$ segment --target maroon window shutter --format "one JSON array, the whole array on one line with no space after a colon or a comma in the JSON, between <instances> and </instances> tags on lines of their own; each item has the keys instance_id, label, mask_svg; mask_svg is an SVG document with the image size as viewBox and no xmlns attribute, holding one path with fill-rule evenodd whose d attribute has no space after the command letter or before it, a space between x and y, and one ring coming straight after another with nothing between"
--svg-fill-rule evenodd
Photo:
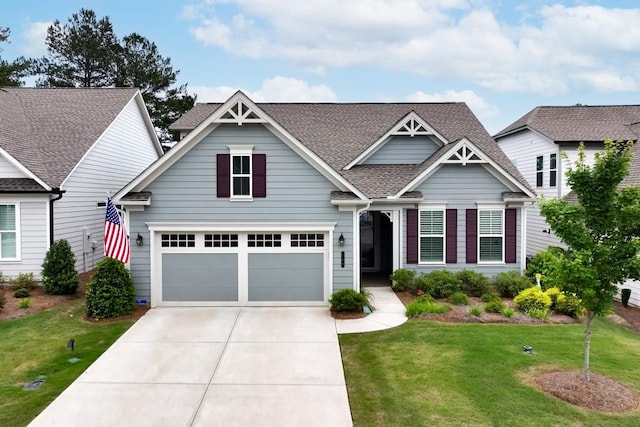
<instances>
[{"instance_id":1,"label":"maroon window shutter","mask_svg":"<svg viewBox=\"0 0 640 427\"><path fill-rule=\"evenodd\" d=\"M471 264L477 263L477 209L467 209L466 212L466 263Z\"/></svg>"},{"instance_id":2,"label":"maroon window shutter","mask_svg":"<svg viewBox=\"0 0 640 427\"><path fill-rule=\"evenodd\" d=\"M418 209L407 209L406 237L406 241L407 247L406 260L408 264L418 264Z\"/></svg>"},{"instance_id":3,"label":"maroon window shutter","mask_svg":"<svg viewBox=\"0 0 640 427\"><path fill-rule=\"evenodd\" d=\"M217 168L217 197L224 198L230 197L230 154L217 154L216 158Z\"/></svg>"},{"instance_id":4,"label":"maroon window shutter","mask_svg":"<svg viewBox=\"0 0 640 427\"><path fill-rule=\"evenodd\" d=\"M516 263L516 244L517 240L516 229L516 209L512 208L509 208L505 210L505 260L506 263Z\"/></svg>"},{"instance_id":5,"label":"maroon window shutter","mask_svg":"<svg viewBox=\"0 0 640 427\"><path fill-rule=\"evenodd\" d=\"M457 209L447 209L446 212L446 263L457 263Z\"/></svg>"},{"instance_id":6,"label":"maroon window shutter","mask_svg":"<svg viewBox=\"0 0 640 427\"><path fill-rule=\"evenodd\" d=\"M252 170L253 184L253 192L252 190L253 197L257 197L261 198L266 197L266 154L253 154L252 159L252 164L253 172Z\"/></svg>"}]
</instances>

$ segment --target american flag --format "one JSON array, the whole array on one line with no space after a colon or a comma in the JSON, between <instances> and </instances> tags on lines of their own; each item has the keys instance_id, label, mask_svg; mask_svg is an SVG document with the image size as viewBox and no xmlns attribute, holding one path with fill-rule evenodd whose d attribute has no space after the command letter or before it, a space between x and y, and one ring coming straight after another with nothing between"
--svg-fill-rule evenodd
<instances>
[{"instance_id":1,"label":"american flag","mask_svg":"<svg viewBox=\"0 0 640 427\"><path fill-rule=\"evenodd\" d=\"M124 263L129 262L130 252L130 245L128 236L123 222L122 222L117 210L110 197L107 198L104 234L104 255L118 260Z\"/></svg>"}]
</instances>

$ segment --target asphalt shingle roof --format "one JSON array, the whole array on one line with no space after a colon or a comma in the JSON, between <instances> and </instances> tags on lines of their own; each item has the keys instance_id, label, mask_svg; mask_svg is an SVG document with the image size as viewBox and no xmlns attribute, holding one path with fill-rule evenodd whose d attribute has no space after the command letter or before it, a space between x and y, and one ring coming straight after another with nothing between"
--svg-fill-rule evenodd
<instances>
[{"instance_id":1,"label":"asphalt shingle roof","mask_svg":"<svg viewBox=\"0 0 640 427\"><path fill-rule=\"evenodd\" d=\"M0 147L5 150L39 178L53 188L58 188L87 151L133 97L138 89L131 88L28 88L0 87Z\"/></svg>"},{"instance_id":2,"label":"asphalt shingle roof","mask_svg":"<svg viewBox=\"0 0 640 427\"><path fill-rule=\"evenodd\" d=\"M524 186L531 189L519 172L487 132L465 103L257 103L260 108L301 143L310 149L369 197L376 198L394 194L402 188L413 178L442 155L442 148L420 165L368 165L356 166L347 171L342 169L413 111L450 143L466 137ZM222 104L196 104L194 108L186 113L170 127L175 130L191 130L219 108Z\"/></svg>"}]
</instances>

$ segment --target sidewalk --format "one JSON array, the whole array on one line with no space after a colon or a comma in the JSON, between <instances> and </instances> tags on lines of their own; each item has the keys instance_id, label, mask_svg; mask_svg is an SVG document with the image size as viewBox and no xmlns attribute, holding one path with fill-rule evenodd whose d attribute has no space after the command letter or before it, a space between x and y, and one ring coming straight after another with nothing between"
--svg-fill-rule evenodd
<instances>
[{"instance_id":1,"label":"sidewalk","mask_svg":"<svg viewBox=\"0 0 640 427\"><path fill-rule=\"evenodd\" d=\"M369 332L393 328L402 324L407 320L405 313L405 307L395 294L390 287L371 287L365 288L372 296L370 300L374 312L363 318L357 319L335 319L337 334L343 334Z\"/></svg>"}]
</instances>

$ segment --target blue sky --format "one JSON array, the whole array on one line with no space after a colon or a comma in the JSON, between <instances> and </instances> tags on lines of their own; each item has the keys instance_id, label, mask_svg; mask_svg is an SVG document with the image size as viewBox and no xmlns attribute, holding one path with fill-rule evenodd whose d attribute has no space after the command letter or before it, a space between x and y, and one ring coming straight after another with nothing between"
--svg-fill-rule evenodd
<instances>
[{"instance_id":1,"label":"blue sky","mask_svg":"<svg viewBox=\"0 0 640 427\"><path fill-rule=\"evenodd\" d=\"M44 55L46 29L56 18L63 22L82 7L94 10L99 17L108 15L119 38L136 31L156 43L162 55L170 57L175 68L180 70L179 83L187 83L190 91L197 94L199 103L222 101L240 88L256 101L349 102L465 101L492 135L538 105L573 105L640 104L640 6L636 0L577 0L573 1L517 0L100 0L18 0L3 5L0 26L11 28L10 44L2 44L2 58L10 60L20 55L35 57Z\"/></svg>"}]
</instances>

